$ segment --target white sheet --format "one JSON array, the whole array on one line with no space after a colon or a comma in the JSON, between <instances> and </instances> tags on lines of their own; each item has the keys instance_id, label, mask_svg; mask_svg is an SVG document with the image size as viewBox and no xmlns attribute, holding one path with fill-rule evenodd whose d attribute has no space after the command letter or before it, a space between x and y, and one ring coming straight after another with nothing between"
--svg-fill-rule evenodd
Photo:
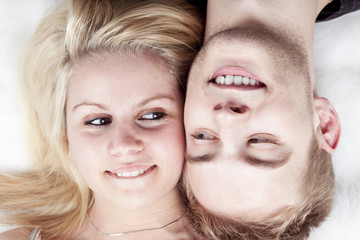
<instances>
[{"instance_id":1,"label":"white sheet","mask_svg":"<svg viewBox=\"0 0 360 240\"><path fill-rule=\"evenodd\" d=\"M330 217L320 227L312 232L310 240L360 240L360 127L360 11L325 23L317 23L315 29L315 70L320 95L328 98L336 108L340 117L342 125L342 136L337 150L333 157L336 176L336 204ZM0 107L1 111L0 124L0 172L24 170L29 166L29 160L24 145L21 123L27 119L20 119L15 94L16 62L25 42L31 34L39 19L47 9L61 0L2 0L0 4ZM7 228L0 226L0 233Z\"/></svg>"}]
</instances>

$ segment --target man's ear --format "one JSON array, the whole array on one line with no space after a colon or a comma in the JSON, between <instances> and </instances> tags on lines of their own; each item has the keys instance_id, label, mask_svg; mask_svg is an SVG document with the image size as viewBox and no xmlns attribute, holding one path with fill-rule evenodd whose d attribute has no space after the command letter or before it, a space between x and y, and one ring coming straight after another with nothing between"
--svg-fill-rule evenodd
<instances>
[{"instance_id":1,"label":"man's ear","mask_svg":"<svg viewBox=\"0 0 360 240\"><path fill-rule=\"evenodd\" d=\"M321 148L330 153L334 152L339 140L341 131L340 121L335 109L329 101L325 98L316 97L314 100L315 110L314 115L315 121L315 125L317 136L317 138Z\"/></svg>"}]
</instances>

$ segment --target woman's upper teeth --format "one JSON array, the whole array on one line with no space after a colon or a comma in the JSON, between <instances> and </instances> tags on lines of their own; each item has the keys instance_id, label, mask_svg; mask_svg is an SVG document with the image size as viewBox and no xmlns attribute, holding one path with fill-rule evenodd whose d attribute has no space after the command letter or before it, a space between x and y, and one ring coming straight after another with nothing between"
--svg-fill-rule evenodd
<instances>
[{"instance_id":1,"label":"woman's upper teeth","mask_svg":"<svg viewBox=\"0 0 360 240\"><path fill-rule=\"evenodd\" d=\"M135 177L141 175L145 173L147 169L140 169L138 170L133 171L129 172L125 172L117 173L115 174L119 177Z\"/></svg>"}]
</instances>

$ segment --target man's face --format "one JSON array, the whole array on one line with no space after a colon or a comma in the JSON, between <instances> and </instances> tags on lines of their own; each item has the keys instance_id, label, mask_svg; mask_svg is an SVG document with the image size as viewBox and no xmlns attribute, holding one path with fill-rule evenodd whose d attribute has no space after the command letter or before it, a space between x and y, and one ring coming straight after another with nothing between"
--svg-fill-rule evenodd
<instances>
[{"instance_id":1,"label":"man's face","mask_svg":"<svg viewBox=\"0 0 360 240\"><path fill-rule=\"evenodd\" d=\"M275 214L287 207L295 205L301 201L302 178L306 170L308 151L314 130L312 114L313 110L310 79L306 54L302 51L301 44L286 36L260 26L256 27L229 30L216 34L206 43L193 65L189 78L185 110L185 122L187 146L187 156L186 177L197 200L210 212L249 219L255 219Z\"/></svg>"}]
</instances>

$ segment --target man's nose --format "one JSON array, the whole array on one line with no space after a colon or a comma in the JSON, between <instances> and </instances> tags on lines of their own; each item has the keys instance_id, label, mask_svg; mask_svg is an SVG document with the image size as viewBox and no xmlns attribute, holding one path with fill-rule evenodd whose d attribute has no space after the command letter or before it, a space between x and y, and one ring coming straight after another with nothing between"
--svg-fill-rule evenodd
<instances>
[{"instance_id":1,"label":"man's nose","mask_svg":"<svg viewBox=\"0 0 360 240\"><path fill-rule=\"evenodd\" d=\"M213 110L215 113L216 118L220 123L227 124L227 123L232 124L233 121L240 118L245 119L249 116L250 111L249 107L243 104L234 102L227 102L223 103L219 103L214 106Z\"/></svg>"},{"instance_id":2,"label":"man's nose","mask_svg":"<svg viewBox=\"0 0 360 240\"><path fill-rule=\"evenodd\" d=\"M121 156L135 154L141 152L144 148L144 143L141 139L139 135L135 134L137 133L130 128L122 127L115 132L114 132L110 147L110 153L113 155L117 156Z\"/></svg>"}]
</instances>

